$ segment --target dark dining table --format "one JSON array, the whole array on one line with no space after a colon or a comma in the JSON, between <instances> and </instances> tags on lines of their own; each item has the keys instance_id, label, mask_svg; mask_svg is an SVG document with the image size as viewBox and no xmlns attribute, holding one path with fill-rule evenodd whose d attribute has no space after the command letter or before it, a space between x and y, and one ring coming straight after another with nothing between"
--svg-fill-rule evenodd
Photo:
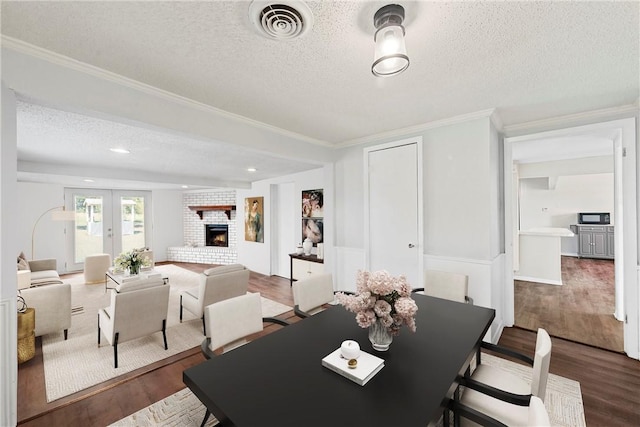
<instances>
[{"instance_id":1,"label":"dark dining table","mask_svg":"<svg viewBox=\"0 0 640 427\"><path fill-rule=\"evenodd\" d=\"M413 333L405 327L394 338L388 352L374 351L368 339L368 331L357 326L354 315L338 305L183 371L183 381L224 426L371 426L425 426L438 420L458 385L495 316L495 310L422 295L413 294L419 309L416 316L417 331ZM363 387L322 366L321 359L338 348L347 339L357 340L362 350L384 359L385 366Z\"/></svg>"}]
</instances>

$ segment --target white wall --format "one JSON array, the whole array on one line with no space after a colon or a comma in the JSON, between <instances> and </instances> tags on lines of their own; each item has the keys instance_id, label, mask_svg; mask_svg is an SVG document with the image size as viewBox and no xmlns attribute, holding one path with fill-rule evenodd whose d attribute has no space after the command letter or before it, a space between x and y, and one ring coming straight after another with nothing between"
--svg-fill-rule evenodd
<instances>
[{"instance_id":1,"label":"white wall","mask_svg":"<svg viewBox=\"0 0 640 427\"><path fill-rule=\"evenodd\" d=\"M520 222L522 230L538 227L554 227L569 228L573 224L577 224L577 212L610 212L613 224L614 212L614 173L597 174L562 176L557 177L555 188L550 189L543 178L529 178L520 180ZM567 255L577 255L578 249L578 236L561 239L561 253Z\"/></svg>"},{"instance_id":2,"label":"white wall","mask_svg":"<svg viewBox=\"0 0 640 427\"><path fill-rule=\"evenodd\" d=\"M470 295L481 305L497 309L496 320L491 331L492 340L499 335L502 323L503 298L501 286L504 280L499 280L503 266L503 211L500 137L488 116L463 122L432 128L413 134L402 134L361 145L338 150L335 166L336 192L335 208L336 220L336 279L341 289L353 289L355 272L364 266L364 228L362 223L364 196L363 148L420 135L423 139L424 197L424 246L425 268L437 268L469 274ZM390 218L390 225L403 220L403 212L398 212L394 218Z\"/></svg>"},{"instance_id":3,"label":"white wall","mask_svg":"<svg viewBox=\"0 0 640 427\"><path fill-rule=\"evenodd\" d=\"M48 209L64 205L64 186L49 184L17 182L19 196L15 206L19 213L18 234L19 251L23 251L29 260L34 259L32 255L32 244L31 240L33 235L33 245L35 253L35 259L41 259L56 258L59 273L66 271L65 266L66 250L65 227L69 224L65 222L53 221L50 213L44 214ZM37 225L36 222L41 215L43 215Z\"/></svg>"},{"instance_id":4,"label":"white wall","mask_svg":"<svg viewBox=\"0 0 640 427\"><path fill-rule=\"evenodd\" d=\"M152 192L153 202L153 245L154 257L156 262L167 260L167 248L173 246L180 246L183 242L183 232L182 203L183 195L182 191L166 190L156 190Z\"/></svg>"},{"instance_id":5,"label":"white wall","mask_svg":"<svg viewBox=\"0 0 640 427\"><path fill-rule=\"evenodd\" d=\"M5 86L4 80L1 84L1 103L0 114L1 118L0 173L0 379L0 426L14 426L17 422L17 329L16 306L16 256L18 248L17 239L18 231L16 226L18 222L18 212L14 205L19 197L16 189L17 173L17 154L16 105L15 94Z\"/></svg>"},{"instance_id":6,"label":"white wall","mask_svg":"<svg viewBox=\"0 0 640 427\"><path fill-rule=\"evenodd\" d=\"M49 184L17 182L18 196L12 207L17 213L19 219L16 227L18 254L21 250L31 260L31 238L35 223L39 216L49 208L64 205L64 186ZM151 246L154 251L154 257L156 261L163 261L167 259L166 248L170 246L181 246L183 242L182 191L152 191L152 241ZM50 214L45 214L40 220L35 230L34 238L35 254L37 259L52 258L57 259L57 268L60 273L68 272L65 266L66 246L64 228L71 223L52 221Z\"/></svg>"},{"instance_id":7,"label":"white wall","mask_svg":"<svg viewBox=\"0 0 640 427\"><path fill-rule=\"evenodd\" d=\"M287 224L295 229L294 240L283 245L289 248L287 254L279 254L279 256L286 256L295 251L296 246L301 240L301 191L306 190L323 188L324 192L324 213L325 217L324 230L325 253L331 251L333 238L332 237L335 225L332 224L333 192L328 184L332 185L331 168L327 167L266 180L254 182L251 190L237 190L237 196L236 203L237 207L238 251L238 262L247 266L250 270L267 275L271 275L271 239L276 238L272 225L271 210L271 185L281 183L294 183L294 193L293 198L297 210L300 214L294 220L293 224ZM244 241L244 199L253 197L264 197L264 243ZM331 257L325 256L325 270L331 268Z\"/></svg>"}]
</instances>

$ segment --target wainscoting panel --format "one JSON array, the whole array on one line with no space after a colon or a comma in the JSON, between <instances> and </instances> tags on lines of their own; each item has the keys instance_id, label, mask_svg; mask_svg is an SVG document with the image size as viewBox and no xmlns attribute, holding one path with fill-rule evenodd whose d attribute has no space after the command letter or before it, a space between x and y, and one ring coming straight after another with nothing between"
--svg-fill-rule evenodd
<instances>
[{"instance_id":1,"label":"wainscoting panel","mask_svg":"<svg viewBox=\"0 0 640 427\"><path fill-rule=\"evenodd\" d=\"M15 297L11 299L5 299L0 301L0 378L3 378L0 382L0 425L5 426L12 426L17 424L17 321L16 300Z\"/></svg>"},{"instance_id":2,"label":"wainscoting panel","mask_svg":"<svg viewBox=\"0 0 640 427\"><path fill-rule=\"evenodd\" d=\"M505 325L504 318L504 253L491 260L482 260L424 255L424 261L425 269L430 269L460 273L468 275L469 279L469 295L474 301L474 305L496 309L496 317L485 339L496 344L500 337L502 330Z\"/></svg>"},{"instance_id":3,"label":"wainscoting panel","mask_svg":"<svg viewBox=\"0 0 640 427\"><path fill-rule=\"evenodd\" d=\"M356 291L356 279L357 271L365 268L365 254L363 248L335 247L334 268L334 285L337 290L343 290Z\"/></svg>"}]
</instances>

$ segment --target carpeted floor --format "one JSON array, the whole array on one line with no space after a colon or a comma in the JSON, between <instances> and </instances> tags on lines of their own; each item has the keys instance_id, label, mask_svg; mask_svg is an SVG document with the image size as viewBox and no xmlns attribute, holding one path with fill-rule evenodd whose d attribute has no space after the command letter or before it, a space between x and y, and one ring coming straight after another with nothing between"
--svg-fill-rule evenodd
<instances>
[{"instance_id":1,"label":"carpeted floor","mask_svg":"<svg viewBox=\"0 0 640 427\"><path fill-rule=\"evenodd\" d=\"M113 424L114 427L151 426L199 426L205 413L205 407L189 389L184 389ZM545 406L549 414L552 426L579 427L586 426L580 386L578 382L556 375L550 374L548 381ZM500 367L516 374L530 382L531 378L531 368L483 353L483 363ZM206 425L212 426L218 423L212 415Z\"/></svg>"},{"instance_id":2,"label":"carpeted floor","mask_svg":"<svg viewBox=\"0 0 640 427\"><path fill-rule=\"evenodd\" d=\"M103 337L100 348L97 343L97 309L109 306L110 294L105 292L104 285L85 285L81 275L64 280L72 284L72 307L83 307L72 315L72 322L67 341L63 339L62 333L43 336L42 345L47 401L52 401L197 346L202 342L203 337L201 320L185 310L183 323L179 323L179 295L183 291L197 286L198 274L173 265L163 265L155 268L169 278L170 292L167 326L168 350L164 350L163 340L161 332L142 338L118 344L119 368L113 368L113 349ZM263 316L276 316L290 310L290 307L262 297Z\"/></svg>"},{"instance_id":3,"label":"carpeted floor","mask_svg":"<svg viewBox=\"0 0 640 427\"><path fill-rule=\"evenodd\" d=\"M612 260L586 259L562 256L562 271L563 285L559 286L515 280L515 325L527 329L535 331L539 328L545 328L550 335L618 352L623 352L623 324L614 318L615 302L614 264Z\"/></svg>"}]
</instances>

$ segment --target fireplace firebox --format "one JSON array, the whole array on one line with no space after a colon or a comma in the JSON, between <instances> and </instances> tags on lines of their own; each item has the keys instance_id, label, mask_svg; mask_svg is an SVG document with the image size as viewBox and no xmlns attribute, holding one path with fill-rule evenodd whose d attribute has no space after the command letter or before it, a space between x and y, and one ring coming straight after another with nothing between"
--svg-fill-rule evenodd
<instances>
[{"instance_id":1,"label":"fireplace firebox","mask_svg":"<svg viewBox=\"0 0 640 427\"><path fill-rule=\"evenodd\" d=\"M206 246L229 247L228 229L228 225L224 224L205 224L205 242Z\"/></svg>"}]
</instances>

